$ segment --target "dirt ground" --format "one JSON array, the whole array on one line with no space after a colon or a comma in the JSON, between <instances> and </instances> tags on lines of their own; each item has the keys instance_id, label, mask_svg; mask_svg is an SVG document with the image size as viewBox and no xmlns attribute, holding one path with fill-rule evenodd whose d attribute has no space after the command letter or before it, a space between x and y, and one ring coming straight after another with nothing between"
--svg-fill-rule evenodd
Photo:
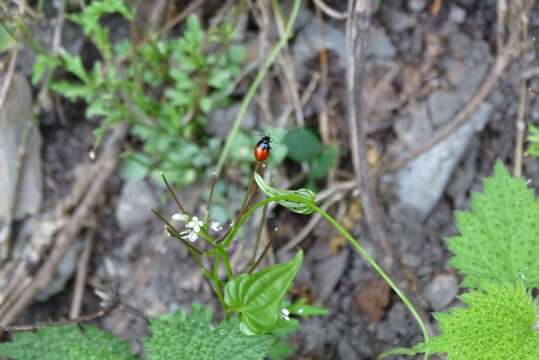
<instances>
[{"instance_id":1,"label":"dirt ground","mask_svg":"<svg viewBox=\"0 0 539 360\"><path fill-rule=\"evenodd\" d=\"M497 2L473 0L400 0L378 1L373 14L365 64L362 104L367 115L368 155L388 237L388 247L374 241L357 193L348 188L328 208L410 295L425 316L457 304L459 274L448 266L449 254L443 238L457 233L453 212L468 209L471 193L482 189L482 178L491 175L497 158L510 167L515 166L516 126L522 71L538 66L532 45L504 69L466 122L467 130L454 131L442 141L447 146L441 155L421 156L404 171L393 173L380 166L405 157L416 145L426 142L453 119L454 115L469 103L490 73L497 58ZM98 300L91 290L93 286L114 286L126 303L151 317L180 308L188 311L193 301L218 309L218 304L184 247L166 237L162 224L147 211L148 206L158 206L165 215L177 212L161 187L149 181L136 182L124 181L117 171L110 177L89 225L93 244L81 314L96 311ZM380 353L396 347L410 346L422 340L419 328L400 300L328 224L320 220L297 246L305 251L305 261L292 291L328 308L330 315L302 320L301 330L290 338L297 351L294 359L374 359ZM346 67L345 21L323 16L323 30L317 25L316 4L305 1L289 48L301 94L307 89L312 71L320 71L319 52L325 48L329 55L327 85L318 85L303 109L306 124L319 131L323 140L341 146L337 168L319 185L320 191L354 178L346 109L345 71ZM39 120L44 188L41 210L51 209L68 196L79 173L87 171L93 129L99 120L84 118L84 104L58 99L61 115L56 108L41 111ZM71 260L64 260L65 273L54 278L63 278L22 311L13 323L22 324L66 317L70 309L76 270L88 230L76 234ZM256 119L250 130L276 120L283 104L292 103L282 88L282 70L276 65L262 88L253 111ZM270 226L279 226L274 251L277 261L291 258L293 250L283 251L310 220L277 207L271 210ZM97 323L132 341L134 350L141 350L137 339L148 334L144 320L124 309L117 309ZM204 210L203 194L208 184L199 181L178 192L185 206L197 213ZM81 31L67 22L62 33L62 44L75 52L94 56L85 46ZM279 184L291 184L301 168L287 160L275 169L269 169ZM39 22L43 42L52 36L56 12L54 5L46 4L47 19ZM524 158L522 174L534 184L539 184L539 166L536 159ZM32 72L33 52L24 47L16 69L29 78ZM532 123L539 120L538 98L531 92L525 106L525 120ZM245 40L254 48L260 35L251 14L246 16ZM539 31L539 10L536 6L528 13L530 38ZM198 13L207 20L217 12L220 2L208 1ZM32 223L28 218L16 222L15 230L18 240ZM242 235L249 247L258 227L253 222ZM347 12L347 1L336 0L325 3L340 12ZM268 120L262 104L266 104L276 118ZM41 89L32 87L34 102ZM432 332L437 332L433 318L429 317ZM532 76L526 84L539 86ZM238 176L232 168L224 176ZM227 128L226 119L222 119L219 128ZM327 130L320 125L326 115ZM239 254L238 265L248 255ZM177 1L178 10L188 2ZM287 126L296 126L292 119Z\"/></svg>"}]
</instances>

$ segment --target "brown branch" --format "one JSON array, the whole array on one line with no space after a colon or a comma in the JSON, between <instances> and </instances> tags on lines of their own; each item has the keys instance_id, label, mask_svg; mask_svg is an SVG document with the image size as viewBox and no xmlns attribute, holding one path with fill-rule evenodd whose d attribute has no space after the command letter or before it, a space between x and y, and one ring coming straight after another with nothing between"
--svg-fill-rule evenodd
<instances>
[{"instance_id":1,"label":"brown branch","mask_svg":"<svg viewBox=\"0 0 539 360\"><path fill-rule=\"evenodd\" d=\"M101 194L103 193L108 180L112 175L117 165L120 152L128 131L129 126L125 123L115 128L105 144L104 149L99 159L93 164L90 172L87 176L92 179L79 204L74 210L72 215L66 219L66 224L57 235L53 246L44 264L40 267L35 275L27 285L16 290L17 294L16 301L9 306L3 306L0 315L0 324L8 324L14 320L29 304L33 298L38 292L46 287L57 270L58 266L66 252L76 238L76 236L87 219L92 216L92 213Z\"/></svg>"},{"instance_id":2,"label":"brown branch","mask_svg":"<svg viewBox=\"0 0 539 360\"><path fill-rule=\"evenodd\" d=\"M75 287L72 300L70 311L70 318L75 319L79 317L82 304L82 300L84 292L85 285L87 277L89 261L93 244L94 235L94 231L91 229L89 229L85 237L84 246L83 251L79 259L76 276L75 283Z\"/></svg>"},{"instance_id":3,"label":"brown branch","mask_svg":"<svg viewBox=\"0 0 539 360\"><path fill-rule=\"evenodd\" d=\"M361 66L364 62L368 32L370 25L371 9L372 5L370 0L350 1L346 30L347 56L346 78L348 123L350 134L352 161L355 174L358 180L362 204L368 226L375 241L383 246L390 255L393 253L389 244L387 234L384 227L380 208L377 201L367 161L367 138L364 124L365 120L362 115L360 102L361 96L361 87L363 74Z\"/></svg>"}]
</instances>

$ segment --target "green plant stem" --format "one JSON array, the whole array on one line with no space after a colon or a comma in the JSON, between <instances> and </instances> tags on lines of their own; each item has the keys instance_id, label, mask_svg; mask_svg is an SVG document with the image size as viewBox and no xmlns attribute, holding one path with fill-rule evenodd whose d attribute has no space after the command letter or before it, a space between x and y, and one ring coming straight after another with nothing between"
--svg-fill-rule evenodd
<instances>
[{"instance_id":1,"label":"green plant stem","mask_svg":"<svg viewBox=\"0 0 539 360\"><path fill-rule=\"evenodd\" d=\"M338 232L345 237L352 247L358 251L369 264L395 292L411 313L415 319L423 335L425 342L429 341L429 335L426 326L413 305L407 297L397 286L390 277L378 264L362 246L351 236L349 232L324 210L306 201L303 197L290 194L285 195L278 195L270 197L260 201L247 210L242 216L237 223L225 238L223 246L227 247L233 239L234 235L245 222L258 209L274 201L276 202L284 200L301 203L311 207L315 211L319 213L322 217L337 229ZM425 352L424 360L428 358L428 352Z\"/></svg>"},{"instance_id":2,"label":"green plant stem","mask_svg":"<svg viewBox=\"0 0 539 360\"><path fill-rule=\"evenodd\" d=\"M314 210L318 212L322 217L337 229L338 232L347 239L350 244L358 251L369 264L383 279L393 290L399 297L414 317L423 335L425 342L427 342L429 338L429 334L423 321L413 305L407 297L397 286L390 277L378 264L371 256L350 234L344 227L337 222L334 218L321 208L314 207ZM428 353L425 354L425 360L428 356Z\"/></svg>"},{"instance_id":3,"label":"green plant stem","mask_svg":"<svg viewBox=\"0 0 539 360\"><path fill-rule=\"evenodd\" d=\"M224 146L219 158L215 172L217 177L219 176L234 139L239 129L241 123L247 111L248 107L258 88L270 67L276 59L281 49L285 46L292 34L294 22L299 12L301 0L295 0L293 4L292 10L285 28L283 35L259 70L257 75L244 98L232 127L228 135Z\"/></svg>"}]
</instances>

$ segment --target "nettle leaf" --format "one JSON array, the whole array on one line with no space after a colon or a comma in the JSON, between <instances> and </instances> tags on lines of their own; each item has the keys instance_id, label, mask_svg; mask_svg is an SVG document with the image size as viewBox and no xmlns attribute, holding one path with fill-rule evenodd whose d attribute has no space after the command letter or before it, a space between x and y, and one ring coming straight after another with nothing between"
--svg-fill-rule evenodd
<instances>
[{"instance_id":1,"label":"nettle leaf","mask_svg":"<svg viewBox=\"0 0 539 360\"><path fill-rule=\"evenodd\" d=\"M131 353L129 344L108 332L103 331L94 326L85 326L81 329L73 324L63 326L53 326L45 327L34 332L14 332L12 342L0 343L0 358L8 357L27 360L37 359L42 360L111 360L138 359Z\"/></svg>"},{"instance_id":2,"label":"nettle leaf","mask_svg":"<svg viewBox=\"0 0 539 360\"><path fill-rule=\"evenodd\" d=\"M537 309L531 298L531 294L525 288L523 284L514 284L498 285L490 284L485 286L483 291L472 291L460 297L468 307L464 308L454 308L447 313L438 313L434 315L438 321L443 335L430 339L427 343L418 344L414 349L418 352L447 353L449 360L539 360L539 333L535 330L536 316Z\"/></svg>"},{"instance_id":3,"label":"nettle leaf","mask_svg":"<svg viewBox=\"0 0 539 360\"><path fill-rule=\"evenodd\" d=\"M316 208L316 195L313 191L306 189L292 190L280 189L276 189L268 185L259 174L255 173L255 180L259 187L268 197L279 196L287 197L286 199L277 201L280 205L289 209L294 212L302 214L311 214Z\"/></svg>"},{"instance_id":4,"label":"nettle leaf","mask_svg":"<svg viewBox=\"0 0 539 360\"><path fill-rule=\"evenodd\" d=\"M249 334L259 334L271 332L275 327L279 319L281 307L283 303L285 296L302 264L303 256L302 251L299 251L291 261L284 263L268 267L262 270L252 274L242 274L227 283L225 287L225 295L224 300L227 306L232 310L241 314L241 327L243 332Z\"/></svg>"},{"instance_id":5,"label":"nettle leaf","mask_svg":"<svg viewBox=\"0 0 539 360\"><path fill-rule=\"evenodd\" d=\"M481 282L510 283L516 283L522 280L527 288L539 287L539 258L536 253L539 248L539 202L535 198L533 190L528 188L522 178L512 178L501 162L497 162L494 177L486 179L484 183L484 193L473 193L472 198L471 211L456 213L457 223L460 235L447 239L448 247L455 255L449 263L464 274L463 287L479 288Z\"/></svg>"},{"instance_id":6,"label":"nettle leaf","mask_svg":"<svg viewBox=\"0 0 539 360\"><path fill-rule=\"evenodd\" d=\"M206 359L211 360L225 359L236 360L251 360L262 359L269 351L274 341L272 336L263 335L251 336L243 334L240 330L240 324L238 319L224 320L216 326L211 323L211 311L193 305L192 315L188 316L180 311L162 316L156 319L150 320L150 329L153 335L143 340L143 344L146 351L147 358L151 360L171 359L194 360Z\"/></svg>"}]
</instances>

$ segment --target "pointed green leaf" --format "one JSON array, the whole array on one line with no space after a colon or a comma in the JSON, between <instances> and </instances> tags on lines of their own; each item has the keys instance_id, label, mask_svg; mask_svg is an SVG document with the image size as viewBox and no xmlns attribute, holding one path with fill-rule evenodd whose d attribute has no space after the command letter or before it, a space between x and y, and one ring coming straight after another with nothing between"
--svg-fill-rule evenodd
<instances>
[{"instance_id":1,"label":"pointed green leaf","mask_svg":"<svg viewBox=\"0 0 539 360\"><path fill-rule=\"evenodd\" d=\"M535 198L533 190L529 189L523 179L511 177L508 171L501 162L497 162L494 177L486 179L484 183L484 193L473 193L471 211L456 213L457 223L460 235L447 239L448 247L455 256L451 259L450 264L464 274L464 280L462 286L475 288L479 287L481 282L510 283L514 284L522 280L527 288L539 287L539 257L536 252L539 247L539 201Z\"/></svg>"},{"instance_id":2,"label":"pointed green leaf","mask_svg":"<svg viewBox=\"0 0 539 360\"><path fill-rule=\"evenodd\" d=\"M280 205L289 209L294 212L302 214L311 214L316 208L316 196L313 191L306 189L292 190L276 189L268 185L259 174L255 173L255 180L260 188L268 197L281 196L285 197L285 199L277 201Z\"/></svg>"},{"instance_id":3,"label":"pointed green leaf","mask_svg":"<svg viewBox=\"0 0 539 360\"><path fill-rule=\"evenodd\" d=\"M294 278L301 266L303 258L303 254L300 250L291 261L284 263L268 267L258 272L251 274L243 274L228 282L225 287L225 304L232 310L241 314L241 318L242 328L244 332L256 334L267 333L271 331L275 326L280 314L281 306L285 296Z\"/></svg>"},{"instance_id":4,"label":"pointed green leaf","mask_svg":"<svg viewBox=\"0 0 539 360\"><path fill-rule=\"evenodd\" d=\"M428 342L417 345L414 349L420 352L428 352L447 353L450 360L539 360L539 334L535 329L537 308L533 302L530 294L522 284L495 285L491 284L485 286L483 291L472 291L460 297L468 307L464 308L459 307L451 310L447 313L438 313L434 315L438 321L442 332L440 336L433 338Z\"/></svg>"}]
</instances>

